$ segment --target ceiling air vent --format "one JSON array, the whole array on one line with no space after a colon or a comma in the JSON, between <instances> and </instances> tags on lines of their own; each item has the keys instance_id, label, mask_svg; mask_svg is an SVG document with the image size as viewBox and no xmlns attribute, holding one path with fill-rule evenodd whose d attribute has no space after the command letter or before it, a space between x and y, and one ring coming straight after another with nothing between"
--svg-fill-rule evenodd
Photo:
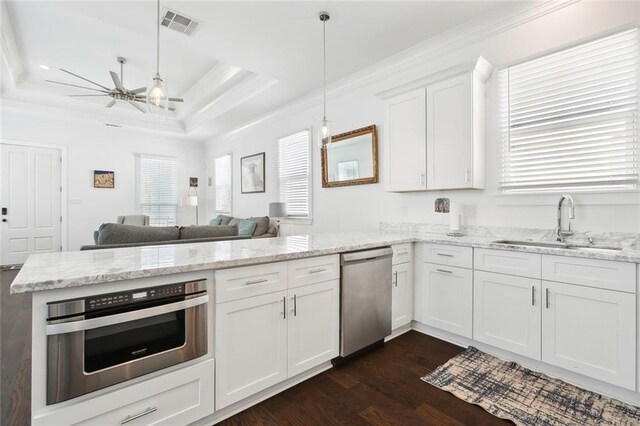
<instances>
[{"instance_id":1,"label":"ceiling air vent","mask_svg":"<svg viewBox=\"0 0 640 426\"><path fill-rule=\"evenodd\" d=\"M181 33L191 36L198 27L200 23L175 11L168 9L164 9L161 18L161 25L165 27L169 28Z\"/></svg>"}]
</instances>

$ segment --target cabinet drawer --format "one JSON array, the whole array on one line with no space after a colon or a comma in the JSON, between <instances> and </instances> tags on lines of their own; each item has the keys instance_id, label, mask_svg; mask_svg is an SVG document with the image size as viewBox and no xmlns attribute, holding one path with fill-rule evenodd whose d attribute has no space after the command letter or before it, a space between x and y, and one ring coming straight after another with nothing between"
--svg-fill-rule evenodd
<instances>
[{"instance_id":1,"label":"cabinet drawer","mask_svg":"<svg viewBox=\"0 0 640 426\"><path fill-rule=\"evenodd\" d=\"M482 249L474 249L474 269L483 271L500 273L533 278L541 278L541 255L539 254L510 251L504 250Z\"/></svg>"},{"instance_id":2,"label":"cabinet drawer","mask_svg":"<svg viewBox=\"0 0 640 426\"><path fill-rule=\"evenodd\" d=\"M235 268L215 271L214 278L216 294L216 303L220 303L270 293L287 289L287 262L275 263Z\"/></svg>"},{"instance_id":3,"label":"cabinet drawer","mask_svg":"<svg viewBox=\"0 0 640 426\"><path fill-rule=\"evenodd\" d=\"M340 273L339 255L326 256L310 258L295 260L287 262L288 272L287 276L289 282L288 287L293 288L311 284L323 282L340 278Z\"/></svg>"},{"instance_id":4,"label":"cabinet drawer","mask_svg":"<svg viewBox=\"0 0 640 426\"><path fill-rule=\"evenodd\" d=\"M188 424L214 413L214 360L210 359L196 365L169 373L162 376L89 399L40 416L34 416L34 425L52 426L57 425L81 425L118 426L122 424L134 426Z\"/></svg>"},{"instance_id":5,"label":"cabinet drawer","mask_svg":"<svg viewBox=\"0 0 640 426\"><path fill-rule=\"evenodd\" d=\"M404 263L411 262L412 258L412 243L406 243L404 244L400 244L392 246L393 255L392 256L392 265L396 265Z\"/></svg>"},{"instance_id":6,"label":"cabinet drawer","mask_svg":"<svg viewBox=\"0 0 640 426\"><path fill-rule=\"evenodd\" d=\"M424 244L423 253L423 262L435 263L443 265L460 267L465 268L472 268L473 262L473 249L470 247L434 244Z\"/></svg>"},{"instance_id":7,"label":"cabinet drawer","mask_svg":"<svg viewBox=\"0 0 640 426\"><path fill-rule=\"evenodd\" d=\"M636 293L636 283L635 264L622 262L561 256L556 256L542 255L542 278L545 280L568 283L632 293Z\"/></svg>"}]
</instances>

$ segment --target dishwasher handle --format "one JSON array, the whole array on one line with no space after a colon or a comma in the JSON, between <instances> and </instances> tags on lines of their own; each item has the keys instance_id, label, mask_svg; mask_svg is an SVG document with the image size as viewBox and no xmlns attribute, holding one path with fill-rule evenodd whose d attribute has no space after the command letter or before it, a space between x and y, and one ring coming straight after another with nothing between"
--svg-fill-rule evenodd
<instances>
[{"instance_id":1,"label":"dishwasher handle","mask_svg":"<svg viewBox=\"0 0 640 426\"><path fill-rule=\"evenodd\" d=\"M357 262L365 260L377 260L391 257L393 253L391 247L382 247L384 248L354 252L345 253L341 255L341 263L342 265L354 262Z\"/></svg>"}]
</instances>

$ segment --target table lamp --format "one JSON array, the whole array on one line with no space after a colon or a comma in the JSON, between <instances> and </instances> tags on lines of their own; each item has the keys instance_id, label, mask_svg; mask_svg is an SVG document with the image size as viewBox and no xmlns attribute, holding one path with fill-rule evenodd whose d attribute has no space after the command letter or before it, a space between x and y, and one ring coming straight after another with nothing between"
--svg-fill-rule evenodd
<instances>
[{"instance_id":1,"label":"table lamp","mask_svg":"<svg viewBox=\"0 0 640 426\"><path fill-rule=\"evenodd\" d=\"M273 202L269 204L269 216L276 219L278 234L279 236L280 226L280 219L287 216L286 207L286 203L282 202Z\"/></svg>"}]
</instances>

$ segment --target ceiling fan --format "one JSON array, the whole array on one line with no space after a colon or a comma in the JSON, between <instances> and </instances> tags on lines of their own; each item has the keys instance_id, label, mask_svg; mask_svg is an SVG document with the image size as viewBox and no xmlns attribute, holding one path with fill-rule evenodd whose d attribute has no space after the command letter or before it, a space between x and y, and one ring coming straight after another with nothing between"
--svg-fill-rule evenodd
<instances>
[{"instance_id":1,"label":"ceiling fan","mask_svg":"<svg viewBox=\"0 0 640 426\"><path fill-rule=\"evenodd\" d=\"M46 80L47 82L99 92L99 94L67 95L71 97L102 97L107 96L113 99L105 106L109 108L113 107L118 100L127 102L144 114L146 110L138 103L147 104L146 87L140 87L133 90L126 89L123 84L123 67L126 63L126 59L118 56L117 60L120 65L120 76L115 72L109 71L115 87L109 88L93 81L64 69L60 68L61 71L83 80L100 88L99 89L50 80ZM176 98L170 97L166 100L170 102L183 102L183 98ZM176 110L172 107L167 107L171 112Z\"/></svg>"}]
</instances>

